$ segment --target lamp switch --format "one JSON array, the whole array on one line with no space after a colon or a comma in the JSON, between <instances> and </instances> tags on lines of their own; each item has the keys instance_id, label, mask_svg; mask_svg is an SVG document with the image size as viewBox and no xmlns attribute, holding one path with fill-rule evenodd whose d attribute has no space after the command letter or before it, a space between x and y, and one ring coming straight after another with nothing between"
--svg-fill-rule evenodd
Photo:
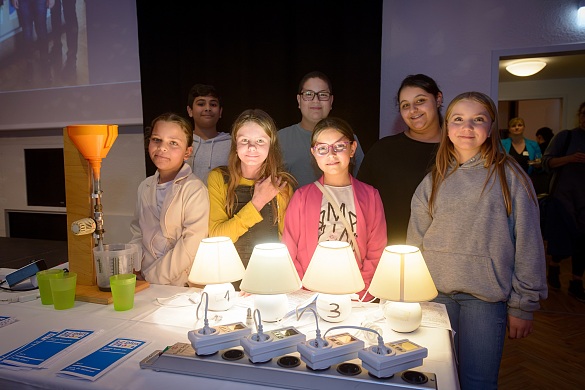
<instances>
[{"instance_id":1,"label":"lamp switch","mask_svg":"<svg viewBox=\"0 0 585 390\"><path fill-rule=\"evenodd\" d=\"M262 333L254 333L239 340L246 354L253 363L265 362L274 357L289 354L297 351L297 344L306 341L306 336L293 327L286 327Z\"/></svg>"},{"instance_id":2,"label":"lamp switch","mask_svg":"<svg viewBox=\"0 0 585 390\"><path fill-rule=\"evenodd\" d=\"M242 323L238 322L224 325L218 325L211 328L212 333L205 333L203 328L193 330L188 332L188 337L197 355L210 355L222 349L226 349L241 345L240 344L240 339L250 334L251 330Z\"/></svg>"},{"instance_id":3,"label":"lamp switch","mask_svg":"<svg viewBox=\"0 0 585 390\"><path fill-rule=\"evenodd\" d=\"M398 372L411 368L423 365L423 359L427 357L428 353L427 349L408 340L408 339L404 339L384 344L386 349L381 351L377 345L358 351L358 356L362 361L363 367L376 377L383 378L389 377Z\"/></svg>"},{"instance_id":4,"label":"lamp switch","mask_svg":"<svg viewBox=\"0 0 585 390\"><path fill-rule=\"evenodd\" d=\"M325 369L335 364L354 359L358 357L358 352L365 347L364 342L348 333L344 333L325 337L325 346L317 346L314 339L298 344L297 348L301 355L301 359L310 369L317 370Z\"/></svg>"}]
</instances>

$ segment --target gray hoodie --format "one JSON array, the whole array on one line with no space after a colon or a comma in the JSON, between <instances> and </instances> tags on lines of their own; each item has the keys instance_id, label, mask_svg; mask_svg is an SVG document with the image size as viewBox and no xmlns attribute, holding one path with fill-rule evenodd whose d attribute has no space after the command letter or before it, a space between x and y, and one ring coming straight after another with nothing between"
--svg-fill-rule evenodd
<instances>
[{"instance_id":1,"label":"gray hoodie","mask_svg":"<svg viewBox=\"0 0 585 390\"><path fill-rule=\"evenodd\" d=\"M485 161L477 156L463 164L440 185L436 200L433 215L429 215L428 204L432 182L430 174L423 179L412 198L411 215L408 231L407 243L420 247L438 291L448 294L458 292L469 293L482 300L490 302L507 301L509 314L517 318L532 319L532 313L539 308L539 300L547 298L547 289L545 277L545 254L539 226L539 210L537 204L530 197L528 191L534 191L531 186L527 189L510 168L506 166L506 177L512 199L512 215L507 215L499 179L494 174L483 191L488 169L484 167Z\"/></svg>"},{"instance_id":2,"label":"gray hoodie","mask_svg":"<svg viewBox=\"0 0 585 390\"><path fill-rule=\"evenodd\" d=\"M231 136L229 133L219 132L217 136L211 139L205 140L194 134L193 152L187 163L192 167L193 173L203 181L207 186L207 178L210 170L219 166L227 165L231 144Z\"/></svg>"}]
</instances>

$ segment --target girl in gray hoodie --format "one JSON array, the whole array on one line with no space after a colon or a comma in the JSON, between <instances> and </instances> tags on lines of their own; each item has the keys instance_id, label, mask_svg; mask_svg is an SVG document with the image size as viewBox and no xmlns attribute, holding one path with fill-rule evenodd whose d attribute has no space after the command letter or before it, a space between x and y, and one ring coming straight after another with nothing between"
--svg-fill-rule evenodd
<instances>
[{"instance_id":1,"label":"girl in gray hoodie","mask_svg":"<svg viewBox=\"0 0 585 390\"><path fill-rule=\"evenodd\" d=\"M544 248L539 225L539 211L535 193L530 180L520 166L505 153L500 142L496 106L487 95L477 92L468 92L456 96L447 108L442 135L435 166L419 185L412 199L407 241L421 249L439 293L435 301L446 305L455 337L455 344L459 365L459 376L462 389L496 389L500 364L507 325L509 338L524 338L532 332L533 312L539 308L539 300L547 297Z\"/></svg>"}]
</instances>

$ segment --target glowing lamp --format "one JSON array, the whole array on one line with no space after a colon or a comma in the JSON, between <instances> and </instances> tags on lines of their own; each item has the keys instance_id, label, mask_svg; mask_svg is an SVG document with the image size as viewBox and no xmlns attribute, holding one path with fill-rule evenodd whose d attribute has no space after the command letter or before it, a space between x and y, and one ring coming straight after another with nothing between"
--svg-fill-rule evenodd
<instances>
[{"instance_id":1,"label":"glowing lamp","mask_svg":"<svg viewBox=\"0 0 585 390\"><path fill-rule=\"evenodd\" d=\"M245 269L238 253L233 243L229 237L211 237L202 239L199 245L188 279L192 283L206 286L202 291L208 293L208 309L214 311L221 311L226 310L233 306L236 296L235 290L231 282L242 279Z\"/></svg>"},{"instance_id":2,"label":"glowing lamp","mask_svg":"<svg viewBox=\"0 0 585 390\"><path fill-rule=\"evenodd\" d=\"M398 332L412 332L420 326L422 314L419 302L428 301L434 299L438 293L419 248L408 245L392 245L385 248L370 285L369 291L373 296L391 301L385 305L384 313L391 329Z\"/></svg>"}]
</instances>

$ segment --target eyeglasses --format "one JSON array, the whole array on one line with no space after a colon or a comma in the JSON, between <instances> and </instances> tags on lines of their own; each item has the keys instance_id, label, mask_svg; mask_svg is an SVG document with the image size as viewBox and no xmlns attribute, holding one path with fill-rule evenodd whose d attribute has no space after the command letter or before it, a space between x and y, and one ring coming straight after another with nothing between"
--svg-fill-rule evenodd
<instances>
[{"instance_id":1,"label":"eyeglasses","mask_svg":"<svg viewBox=\"0 0 585 390\"><path fill-rule=\"evenodd\" d=\"M316 95L319 101L326 101L330 100L331 94L330 92L326 91L322 91L316 92L311 90L307 90L299 93L304 101L313 101Z\"/></svg>"},{"instance_id":2,"label":"eyeglasses","mask_svg":"<svg viewBox=\"0 0 585 390\"><path fill-rule=\"evenodd\" d=\"M338 141L337 143L331 144L322 143L316 144L313 148L318 155L323 156L328 155L330 148L336 153L341 153L347 150L348 146L351 142L349 141Z\"/></svg>"}]
</instances>

